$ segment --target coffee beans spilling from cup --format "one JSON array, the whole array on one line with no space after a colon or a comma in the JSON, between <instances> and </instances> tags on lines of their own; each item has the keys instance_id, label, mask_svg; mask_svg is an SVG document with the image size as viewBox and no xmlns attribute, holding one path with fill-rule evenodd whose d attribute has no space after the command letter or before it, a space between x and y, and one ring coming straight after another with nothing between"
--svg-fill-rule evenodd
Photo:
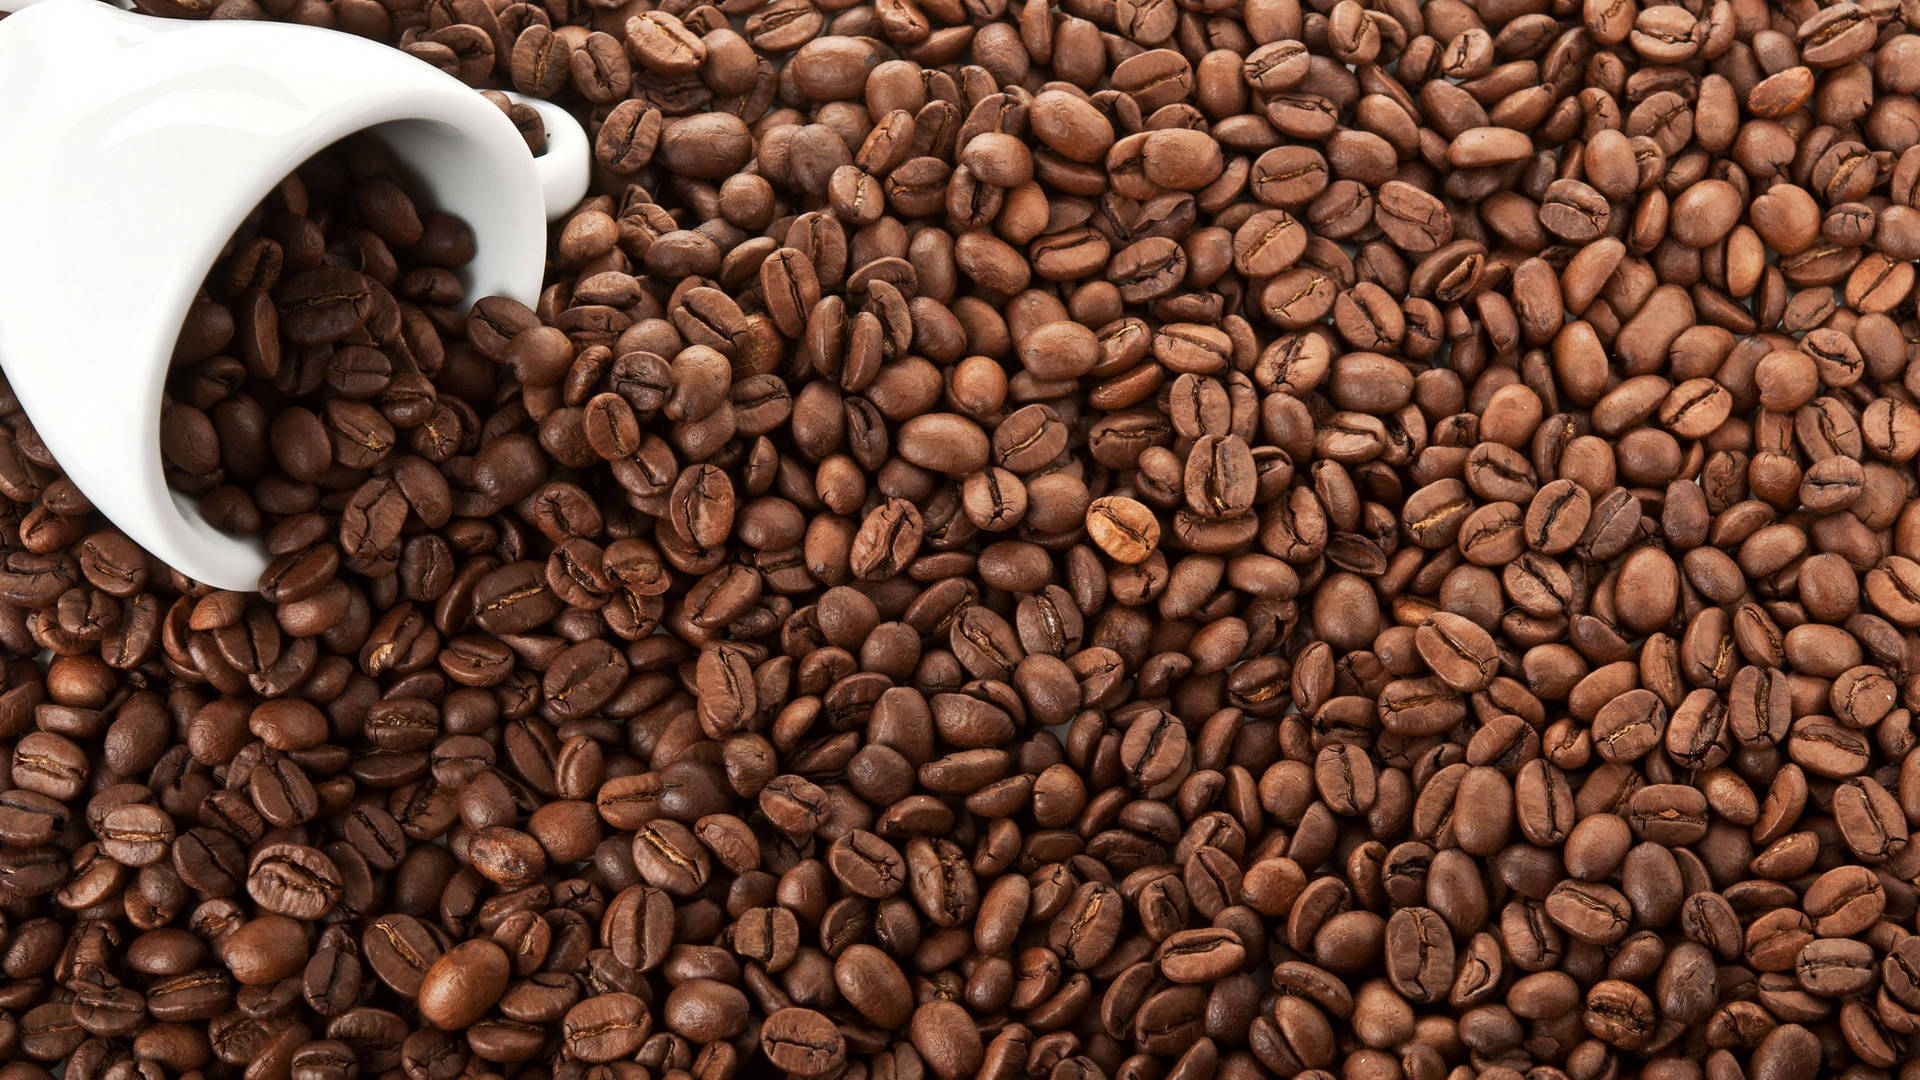
<instances>
[{"instance_id":1,"label":"coffee beans spilling from cup","mask_svg":"<svg viewBox=\"0 0 1920 1080\"><path fill-rule=\"evenodd\" d=\"M262 535L276 558L255 596L207 590L166 571L92 513L13 407L0 434L0 634L8 789L0 800L0 1080L400 1080L726 1080L764 1077L935 1080L1919 1080L1920 738L1920 322L1920 5L1904 3L1150 0L490 4L479 0L142 0L165 15L297 19L385 40L479 88L541 94L576 110L595 136L595 193L556 228L540 303L462 297L471 233L416 195L371 142L338 146L274 191L217 262L182 334L162 428L170 479L223 528ZM538 117L500 99L538 149Z\"/></svg>"}]
</instances>

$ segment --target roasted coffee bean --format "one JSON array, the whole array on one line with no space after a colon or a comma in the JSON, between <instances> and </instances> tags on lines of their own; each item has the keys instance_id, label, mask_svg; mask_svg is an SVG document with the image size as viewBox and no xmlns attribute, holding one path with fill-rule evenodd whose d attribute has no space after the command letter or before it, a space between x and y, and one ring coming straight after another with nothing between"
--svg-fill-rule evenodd
<instances>
[{"instance_id":1,"label":"roasted coffee bean","mask_svg":"<svg viewBox=\"0 0 1920 1080\"><path fill-rule=\"evenodd\" d=\"M392 914L374 920L361 936L360 955L376 976L399 993L416 998L424 975L445 951L442 945L418 918L403 914Z\"/></svg>"},{"instance_id":2,"label":"roasted coffee bean","mask_svg":"<svg viewBox=\"0 0 1920 1080\"><path fill-rule=\"evenodd\" d=\"M1498 659L1492 637L1469 619L1450 612L1440 611L1433 614L1426 623L1416 630L1414 642L1421 657L1438 678L1454 689L1463 692L1482 690L1490 683L1497 669Z\"/></svg>"},{"instance_id":3,"label":"roasted coffee bean","mask_svg":"<svg viewBox=\"0 0 1920 1080\"><path fill-rule=\"evenodd\" d=\"M421 1017L442 1030L460 1030L478 1021L505 992L510 974L510 960L500 946L487 939L475 939L461 943L440 956L426 972L416 996Z\"/></svg>"},{"instance_id":4,"label":"roasted coffee bean","mask_svg":"<svg viewBox=\"0 0 1920 1080\"><path fill-rule=\"evenodd\" d=\"M567 1052L573 1057L590 1062L612 1062L630 1058L646 1043L651 1027L651 1013L646 1003L634 995L623 992L612 992L594 996L581 1001L568 1010L561 1026Z\"/></svg>"},{"instance_id":5,"label":"roasted coffee bean","mask_svg":"<svg viewBox=\"0 0 1920 1080\"><path fill-rule=\"evenodd\" d=\"M847 1041L828 1017L814 1010L803 1008L784 1008L769 1015L760 1029L761 1050L771 1064L796 1077L816 1077L830 1074L844 1065ZM949 1074L937 1058L932 1064L942 1076Z\"/></svg>"},{"instance_id":6,"label":"roasted coffee bean","mask_svg":"<svg viewBox=\"0 0 1920 1080\"><path fill-rule=\"evenodd\" d=\"M247 894L264 910L302 920L317 919L333 909L345 893L339 868L320 850L298 844L278 843L264 846L257 850L248 867L246 878Z\"/></svg>"},{"instance_id":7,"label":"roasted coffee bean","mask_svg":"<svg viewBox=\"0 0 1920 1080\"><path fill-rule=\"evenodd\" d=\"M1606 979L1595 984L1587 993L1582 1018L1586 1028L1602 1041L1620 1049L1631 1050L1644 1046L1653 1035L1655 1016L1653 1004L1647 995L1634 984L1615 979Z\"/></svg>"},{"instance_id":8,"label":"roasted coffee bean","mask_svg":"<svg viewBox=\"0 0 1920 1080\"><path fill-rule=\"evenodd\" d=\"M1612 944L1619 941L1631 926L1631 910L1626 898L1617 891L1600 882L1561 882L1545 900L1545 909L1549 917L1572 937L1593 944ZM1569 846L1575 841L1570 837Z\"/></svg>"},{"instance_id":9,"label":"roasted coffee bean","mask_svg":"<svg viewBox=\"0 0 1920 1080\"><path fill-rule=\"evenodd\" d=\"M1454 981L1456 953L1450 929L1436 911L1422 907L1408 907L1397 910L1386 926L1384 962L1393 985L1409 1002L1432 1003L1441 1000Z\"/></svg>"},{"instance_id":10,"label":"roasted coffee bean","mask_svg":"<svg viewBox=\"0 0 1920 1080\"><path fill-rule=\"evenodd\" d=\"M1160 527L1150 509L1133 499L1116 496L1094 501L1087 511L1087 529L1089 537L1115 561L1125 564L1138 564L1153 554L1160 541Z\"/></svg>"},{"instance_id":11,"label":"roasted coffee bean","mask_svg":"<svg viewBox=\"0 0 1920 1080\"><path fill-rule=\"evenodd\" d=\"M219 946L221 959L236 980L244 985L255 986L276 983L304 970L308 957L307 931L299 922L280 915L265 915L242 924L221 940Z\"/></svg>"},{"instance_id":12,"label":"roasted coffee bean","mask_svg":"<svg viewBox=\"0 0 1920 1080\"><path fill-rule=\"evenodd\" d=\"M1871 985L1875 975L1873 948L1865 942L1847 938L1833 937L1809 942L1800 951L1794 962L1794 974L1801 988L1812 994L1823 997L1844 997L1858 993Z\"/></svg>"},{"instance_id":13,"label":"roasted coffee bean","mask_svg":"<svg viewBox=\"0 0 1920 1080\"><path fill-rule=\"evenodd\" d=\"M1165 979L1177 983L1213 983L1238 971L1245 962L1245 947L1236 934L1227 929L1178 931L1163 940L1157 951L1159 969Z\"/></svg>"}]
</instances>

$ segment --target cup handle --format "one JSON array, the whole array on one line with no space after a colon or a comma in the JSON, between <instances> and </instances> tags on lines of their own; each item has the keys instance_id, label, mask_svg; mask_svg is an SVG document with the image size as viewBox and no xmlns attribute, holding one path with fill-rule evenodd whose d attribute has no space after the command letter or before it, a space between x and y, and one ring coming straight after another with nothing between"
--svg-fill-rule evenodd
<instances>
[{"instance_id":1,"label":"cup handle","mask_svg":"<svg viewBox=\"0 0 1920 1080\"><path fill-rule=\"evenodd\" d=\"M534 159L541 184L546 216L549 221L559 220L573 210L585 196L589 186L592 152L585 133L576 119L565 110L545 100L510 92L505 96L517 103L527 105L540 114L545 128L547 141L545 153ZM4 4L16 0L0 0Z\"/></svg>"}]
</instances>

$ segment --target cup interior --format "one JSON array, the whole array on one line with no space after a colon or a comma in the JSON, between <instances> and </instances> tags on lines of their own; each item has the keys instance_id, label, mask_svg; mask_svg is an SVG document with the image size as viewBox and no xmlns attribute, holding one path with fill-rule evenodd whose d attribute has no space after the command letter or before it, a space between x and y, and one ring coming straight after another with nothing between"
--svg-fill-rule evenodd
<instances>
[{"instance_id":1,"label":"cup interior","mask_svg":"<svg viewBox=\"0 0 1920 1080\"><path fill-rule=\"evenodd\" d=\"M439 211L461 218L471 230L475 247L473 258L456 272L469 303L487 295L504 294L534 303L544 266L545 232L537 214L529 231L527 201L505 197L499 159L483 141L474 139L463 129L439 120L409 118L373 124L348 133L341 138L370 137L384 146L398 168L401 183L424 211ZM231 219L222 231L208 238L174 323L176 336L167 342L171 353L189 318L201 285L225 255L234 235L283 181L340 141L335 139L313 148L279 176L256 186L250 198L225 216ZM168 486L168 496L202 543L220 538L223 564L230 567L232 577L253 580L266 568L267 556L254 537L224 532L205 515L202 497ZM155 386L151 400L152 446L158 451L164 386ZM244 565L233 565L238 554L229 545L244 544L250 556Z\"/></svg>"}]
</instances>

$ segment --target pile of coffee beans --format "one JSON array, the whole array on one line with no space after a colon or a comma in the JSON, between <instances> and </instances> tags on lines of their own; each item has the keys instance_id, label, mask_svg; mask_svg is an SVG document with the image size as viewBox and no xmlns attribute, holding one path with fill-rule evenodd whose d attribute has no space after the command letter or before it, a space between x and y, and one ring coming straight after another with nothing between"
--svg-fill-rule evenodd
<instances>
[{"instance_id":1,"label":"pile of coffee beans","mask_svg":"<svg viewBox=\"0 0 1920 1080\"><path fill-rule=\"evenodd\" d=\"M162 428L170 479L225 528L263 534L276 559L255 595L208 590L156 564L91 510L5 394L0 409L0 1080L722 1080L785 1076L858 1080L1920 1080L1920 729L1920 321L1920 5L1913 0L1034 0L139 0L164 16L290 19L382 39L478 88L544 95L577 112L594 136L594 192L556 228L539 303L462 296L471 232L418 200L371 141L340 146L276 189L221 256L181 336ZM499 98L539 151L538 117Z\"/></svg>"}]
</instances>

